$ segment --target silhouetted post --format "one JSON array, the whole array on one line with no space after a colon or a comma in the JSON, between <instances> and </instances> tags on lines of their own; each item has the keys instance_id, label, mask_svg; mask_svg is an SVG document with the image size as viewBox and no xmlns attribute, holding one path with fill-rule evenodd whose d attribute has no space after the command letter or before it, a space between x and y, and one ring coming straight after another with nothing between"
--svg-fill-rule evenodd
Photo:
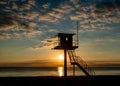
<instances>
[{"instance_id":1,"label":"silhouetted post","mask_svg":"<svg viewBox=\"0 0 120 86\"><path fill-rule=\"evenodd\" d=\"M67 54L65 53L67 53L65 48L64 50L64 77L67 77Z\"/></svg>"},{"instance_id":2,"label":"silhouetted post","mask_svg":"<svg viewBox=\"0 0 120 86\"><path fill-rule=\"evenodd\" d=\"M75 76L75 65L73 65L73 76Z\"/></svg>"}]
</instances>

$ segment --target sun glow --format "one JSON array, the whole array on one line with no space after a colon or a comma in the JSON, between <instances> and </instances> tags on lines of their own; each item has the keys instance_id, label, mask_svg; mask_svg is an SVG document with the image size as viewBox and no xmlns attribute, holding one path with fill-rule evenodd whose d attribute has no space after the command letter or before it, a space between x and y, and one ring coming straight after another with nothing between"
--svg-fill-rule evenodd
<instances>
[{"instance_id":1,"label":"sun glow","mask_svg":"<svg viewBox=\"0 0 120 86\"><path fill-rule=\"evenodd\" d=\"M63 67L58 67L58 74L59 76L63 76Z\"/></svg>"},{"instance_id":2,"label":"sun glow","mask_svg":"<svg viewBox=\"0 0 120 86\"><path fill-rule=\"evenodd\" d=\"M58 57L59 60L63 60L64 58L64 57L61 53Z\"/></svg>"}]
</instances>

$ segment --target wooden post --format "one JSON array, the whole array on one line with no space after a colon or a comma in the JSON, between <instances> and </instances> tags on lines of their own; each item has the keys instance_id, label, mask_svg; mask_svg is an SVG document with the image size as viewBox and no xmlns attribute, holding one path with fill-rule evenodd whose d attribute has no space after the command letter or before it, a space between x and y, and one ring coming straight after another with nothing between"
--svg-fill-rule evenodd
<instances>
[{"instance_id":1,"label":"wooden post","mask_svg":"<svg viewBox=\"0 0 120 86\"><path fill-rule=\"evenodd\" d=\"M67 51L68 50L64 49L64 77L67 77Z\"/></svg>"},{"instance_id":2,"label":"wooden post","mask_svg":"<svg viewBox=\"0 0 120 86\"><path fill-rule=\"evenodd\" d=\"M75 65L73 65L73 76L75 76Z\"/></svg>"}]
</instances>

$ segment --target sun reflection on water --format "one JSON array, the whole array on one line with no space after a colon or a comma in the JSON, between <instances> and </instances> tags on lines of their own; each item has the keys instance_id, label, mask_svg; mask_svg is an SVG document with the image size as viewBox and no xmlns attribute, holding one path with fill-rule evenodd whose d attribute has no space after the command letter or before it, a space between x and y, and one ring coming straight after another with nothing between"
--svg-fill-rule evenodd
<instances>
[{"instance_id":1,"label":"sun reflection on water","mask_svg":"<svg viewBox=\"0 0 120 86\"><path fill-rule=\"evenodd\" d=\"M58 74L59 76L63 76L63 67L58 67Z\"/></svg>"}]
</instances>

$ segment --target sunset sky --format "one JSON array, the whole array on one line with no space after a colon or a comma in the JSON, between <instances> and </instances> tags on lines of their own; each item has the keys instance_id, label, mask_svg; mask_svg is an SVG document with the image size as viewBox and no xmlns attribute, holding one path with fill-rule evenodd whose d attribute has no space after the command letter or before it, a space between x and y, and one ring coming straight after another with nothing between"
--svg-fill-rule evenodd
<instances>
[{"instance_id":1,"label":"sunset sky","mask_svg":"<svg viewBox=\"0 0 120 86\"><path fill-rule=\"evenodd\" d=\"M63 50L54 50L52 49L56 43L58 38L53 37L58 33L76 33L76 22L80 23L79 24L79 47L76 51L76 54L80 56L86 61L91 61L95 63L104 62L109 63L111 62L115 64L120 64L120 0L0 0L0 66L51 66L55 65L58 66L64 63L59 59L58 58L59 55L63 54Z\"/></svg>"}]
</instances>

